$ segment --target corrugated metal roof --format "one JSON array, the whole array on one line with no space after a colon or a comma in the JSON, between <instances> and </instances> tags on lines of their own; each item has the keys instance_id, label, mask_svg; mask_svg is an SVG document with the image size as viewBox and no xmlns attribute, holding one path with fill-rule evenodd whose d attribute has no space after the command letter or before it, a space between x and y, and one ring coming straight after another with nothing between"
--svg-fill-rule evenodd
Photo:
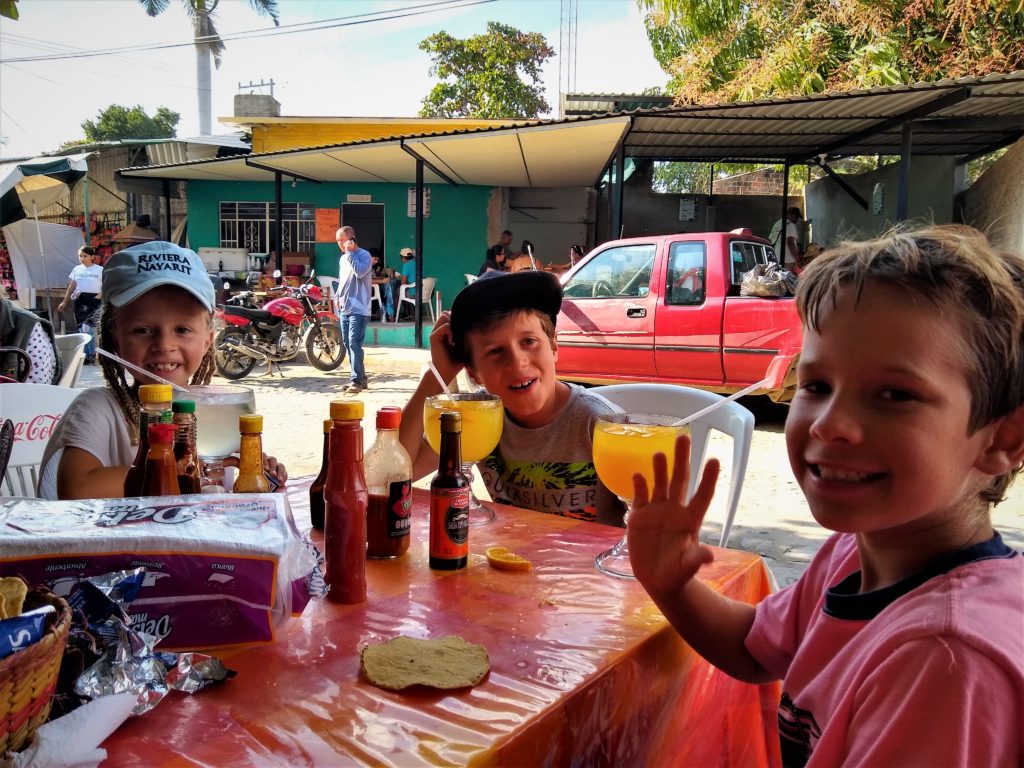
<instances>
[{"instance_id":1,"label":"corrugated metal roof","mask_svg":"<svg viewBox=\"0 0 1024 768\"><path fill-rule=\"evenodd\" d=\"M1024 136L1024 72L853 91L723 104L677 106L544 121L528 126L478 128L442 134L422 134L144 168L122 169L122 175L186 179L269 180L275 171L323 181L413 181L417 155L430 164L425 181L506 186L588 186L597 182L621 141L628 157L664 160L708 161L805 162L821 156L836 157L863 154L901 154L904 125L911 126L913 154L968 157L993 151Z\"/></svg>"}]
</instances>

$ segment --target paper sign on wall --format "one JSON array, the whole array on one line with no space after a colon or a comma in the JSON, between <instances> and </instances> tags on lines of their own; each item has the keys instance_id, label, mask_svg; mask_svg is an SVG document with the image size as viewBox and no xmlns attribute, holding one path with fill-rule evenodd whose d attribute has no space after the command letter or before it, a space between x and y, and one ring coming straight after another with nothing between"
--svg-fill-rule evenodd
<instances>
[{"instance_id":1,"label":"paper sign on wall","mask_svg":"<svg viewBox=\"0 0 1024 768\"><path fill-rule=\"evenodd\" d=\"M340 210L336 208L317 208L315 214L316 236L316 242L334 242L337 229L340 227Z\"/></svg>"},{"instance_id":2,"label":"paper sign on wall","mask_svg":"<svg viewBox=\"0 0 1024 768\"><path fill-rule=\"evenodd\" d=\"M416 186L408 187L407 217L416 217ZM430 214L431 200L431 189L425 186L423 191L424 199L424 205L423 218L429 218Z\"/></svg>"}]
</instances>

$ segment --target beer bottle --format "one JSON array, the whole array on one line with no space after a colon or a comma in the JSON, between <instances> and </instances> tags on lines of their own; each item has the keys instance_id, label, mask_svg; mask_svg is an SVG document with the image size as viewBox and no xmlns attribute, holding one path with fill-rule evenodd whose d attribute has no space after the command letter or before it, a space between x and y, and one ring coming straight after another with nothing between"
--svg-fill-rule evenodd
<instances>
[{"instance_id":1,"label":"beer bottle","mask_svg":"<svg viewBox=\"0 0 1024 768\"><path fill-rule=\"evenodd\" d=\"M332 601L351 604L365 601L366 597L366 516L368 496L363 464L363 434L361 423L364 411L363 403L358 400L331 401L330 412L333 423L330 434L329 468L324 490L325 506L325 580L329 588L327 598Z\"/></svg>"},{"instance_id":2,"label":"beer bottle","mask_svg":"<svg viewBox=\"0 0 1024 768\"><path fill-rule=\"evenodd\" d=\"M262 415L254 414L248 414L239 416L239 430L241 431L239 469L232 491L236 493L270 493L270 485L263 473L263 456L261 435L262 431L263 419Z\"/></svg>"},{"instance_id":3,"label":"beer bottle","mask_svg":"<svg viewBox=\"0 0 1024 768\"><path fill-rule=\"evenodd\" d=\"M135 457L124 481L124 497L141 496L144 491L147 462L150 446L148 427L152 424L158 423L161 413L171 408L172 391L170 385L162 384L140 385L138 392L140 402L139 425L139 446Z\"/></svg>"},{"instance_id":4,"label":"beer bottle","mask_svg":"<svg viewBox=\"0 0 1024 768\"><path fill-rule=\"evenodd\" d=\"M150 447L146 463L145 483L142 496L173 496L181 494L178 482L177 466L172 447L175 429L172 423L157 423L149 426L148 432Z\"/></svg>"},{"instance_id":5,"label":"beer bottle","mask_svg":"<svg viewBox=\"0 0 1024 768\"><path fill-rule=\"evenodd\" d=\"M323 448L322 465L319 473L310 486L309 492L310 504L310 515L312 527L320 530L324 529L325 515L324 487L328 471L329 459L329 437L333 421L328 419L323 421Z\"/></svg>"},{"instance_id":6,"label":"beer bottle","mask_svg":"<svg viewBox=\"0 0 1024 768\"><path fill-rule=\"evenodd\" d=\"M394 558L408 551L410 540L411 485L412 469L411 457L399 441L398 431L402 413L398 407L391 406L378 410L376 418L377 438L365 457L365 466L368 490L367 535L367 556L377 558Z\"/></svg>"},{"instance_id":7,"label":"beer bottle","mask_svg":"<svg viewBox=\"0 0 1024 768\"><path fill-rule=\"evenodd\" d=\"M185 400L172 402L173 422L175 426L174 451L177 467L179 488L182 494L199 494L201 490L201 477L196 445L197 436L196 432L197 426L194 401Z\"/></svg>"},{"instance_id":8,"label":"beer bottle","mask_svg":"<svg viewBox=\"0 0 1024 768\"><path fill-rule=\"evenodd\" d=\"M440 446L438 471L431 483L430 503L429 567L433 569L454 570L465 568L468 561L468 513L471 491L469 482L462 472L461 463L461 412L442 412L440 418Z\"/></svg>"}]
</instances>

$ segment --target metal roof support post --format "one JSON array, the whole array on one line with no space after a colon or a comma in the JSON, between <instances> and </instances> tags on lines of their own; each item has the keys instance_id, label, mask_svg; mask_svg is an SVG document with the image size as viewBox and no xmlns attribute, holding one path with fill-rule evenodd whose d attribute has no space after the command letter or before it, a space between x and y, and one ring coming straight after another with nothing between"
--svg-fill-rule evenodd
<instances>
[{"instance_id":1,"label":"metal roof support post","mask_svg":"<svg viewBox=\"0 0 1024 768\"><path fill-rule=\"evenodd\" d=\"M780 266L785 266L785 250L787 246L787 224L789 185L789 179L790 163L788 158L784 161L783 168L783 183L781 220L782 222L781 233L780 252L776 254L777 262Z\"/></svg>"},{"instance_id":2,"label":"metal roof support post","mask_svg":"<svg viewBox=\"0 0 1024 768\"><path fill-rule=\"evenodd\" d=\"M415 329L415 348L422 348L422 315L423 265L424 261L423 248L424 181L424 161L418 157L416 164L416 207L415 232L416 270L417 300L414 305Z\"/></svg>"},{"instance_id":3,"label":"metal roof support post","mask_svg":"<svg viewBox=\"0 0 1024 768\"><path fill-rule=\"evenodd\" d=\"M283 257L282 232L283 204L282 199L282 172L276 171L274 175L275 215L273 224L274 236L274 241L276 244L276 269L284 274Z\"/></svg>"},{"instance_id":4,"label":"metal roof support post","mask_svg":"<svg viewBox=\"0 0 1024 768\"><path fill-rule=\"evenodd\" d=\"M165 178L163 181L166 224L166 240L171 241L171 234L173 230L171 219L171 215L170 180Z\"/></svg>"},{"instance_id":5,"label":"metal roof support post","mask_svg":"<svg viewBox=\"0 0 1024 768\"><path fill-rule=\"evenodd\" d=\"M624 145L621 141L616 149L613 165L612 179L611 220L611 239L620 239L623 235L623 186L625 151Z\"/></svg>"},{"instance_id":6,"label":"metal roof support post","mask_svg":"<svg viewBox=\"0 0 1024 768\"><path fill-rule=\"evenodd\" d=\"M899 182L896 213L896 222L906 221L908 214L908 201L912 144L913 124L908 121L903 124L901 155L899 174Z\"/></svg>"}]
</instances>

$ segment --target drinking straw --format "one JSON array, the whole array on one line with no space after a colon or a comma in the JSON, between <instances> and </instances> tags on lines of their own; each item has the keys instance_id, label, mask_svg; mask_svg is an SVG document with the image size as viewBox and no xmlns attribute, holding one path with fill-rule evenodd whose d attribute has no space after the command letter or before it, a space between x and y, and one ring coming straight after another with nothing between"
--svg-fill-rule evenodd
<instances>
[{"instance_id":1,"label":"drinking straw","mask_svg":"<svg viewBox=\"0 0 1024 768\"><path fill-rule=\"evenodd\" d=\"M671 424L672 427L683 426L713 411L729 402L733 401L756 390L768 384L768 379L764 379L743 389L694 413Z\"/></svg>"},{"instance_id":2,"label":"drinking straw","mask_svg":"<svg viewBox=\"0 0 1024 768\"><path fill-rule=\"evenodd\" d=\"M452 394L439 372L432 362L428 362L429 368L441 386L443 390L450 400L452 398Z\"/></svg>"},{"instance_id":3,"label":"drinking straw","mask_svg":"<svg viewBox=\"0 0 1024 768\"><path fill-rule=\"evenodd\" d=\"M100 354L122 364L136 373L142 374L159 382L170 386L175 390L182 393L191 394L189 390L135 365L114 354L102 349L97 346L96 351Z\"/></svg>"}]
</instances>

